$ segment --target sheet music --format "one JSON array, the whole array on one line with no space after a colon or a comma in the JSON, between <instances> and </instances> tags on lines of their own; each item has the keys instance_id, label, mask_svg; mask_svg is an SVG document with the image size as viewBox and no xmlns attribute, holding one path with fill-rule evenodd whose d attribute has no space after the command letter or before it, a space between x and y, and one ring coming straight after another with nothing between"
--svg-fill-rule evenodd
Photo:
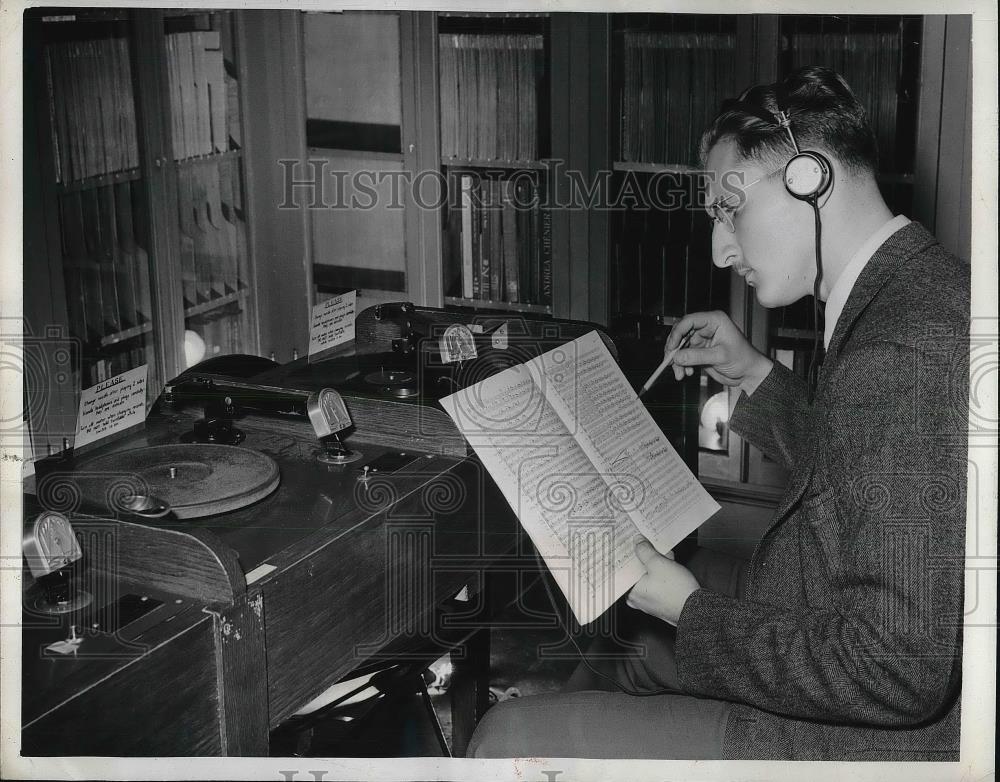
<instances>
[{"instance_id":1,"label":"sheet music","mask_svg":"<svg viewBox=\"0 0 1000 782\"><path fill-rule=\"evenodd\" d=\"M549 568L581 623L588 623L601 614L643 575L643 567L634 559L633 542L639 533L629 515L608 502L607 484L544 394L526 364L509 369L440 401L446 411L452 416L501 490Z\"/></svg>"},{"instance_id":2,"label":"sheet music","mask_svg":"<svg viewBox=\"0 0 1000 782\"><path fill-rule=\"evenodd\" d=\"M646 572L634 553L634 542L641 533L664 553L719 508L684 464L643 407L595 331L583 337L440 400L489 471L533 541L582 625L598 617Z\"/></svg>"},{"instance_id":3,"label":"sheet music","mask_svg":"<svg viewBox=\"0 0 1000 782\"><path fill-rule=\"evenodd\" d=\"M547 395L563 421L578 428L576 438L593 463L607 479L610 490L631 516L637 527L661 553L666 552L718 510L719 506L701 485L641 403L597 333L591 332L570 343L576 347L556 363L546 359L553 351L533 360L547 384Z\"/></svg>"}]
</instances>

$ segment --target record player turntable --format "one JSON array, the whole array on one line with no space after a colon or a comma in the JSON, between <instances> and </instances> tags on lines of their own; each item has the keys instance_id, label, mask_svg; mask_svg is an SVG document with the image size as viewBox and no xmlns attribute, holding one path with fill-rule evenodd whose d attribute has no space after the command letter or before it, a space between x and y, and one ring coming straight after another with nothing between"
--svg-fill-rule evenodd
<instances>
[{"instance_id":1,"label":"record player turntable","mask_svg":"<svg viewBox=\"0 0 1000 782\"><path fill-rule=\"evenodd\" d=\"M76 587L93 595L90 608L55 614L33 610L41 587L27 574L23 655L23 754L146 755L267 755L269 732L324 689L359 667L381 660L441 652L471 639L487 616L486 577L502 560L506 572L537 571L538 563L522 549L519 523L437 399L594 329L589 323L449 312L399 302L369 308L356 317L356 341L322 362L302 358L282 366L258 357L224 356L206 361L168 382L142 430L90 452L38 463L35 490L25 499L29 525L43 513L57 514L71 525L82 552ZM464 702L482 710L484 685L473 682ZM455 739L459 751L473 720L455 718Z\"/></svg>"}]
</instances>

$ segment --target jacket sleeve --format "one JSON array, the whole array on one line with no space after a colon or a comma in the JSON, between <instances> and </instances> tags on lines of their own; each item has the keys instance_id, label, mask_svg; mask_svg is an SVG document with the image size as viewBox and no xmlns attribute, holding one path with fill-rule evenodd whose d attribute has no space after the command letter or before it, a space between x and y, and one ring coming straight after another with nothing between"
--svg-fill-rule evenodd
<instances>
[{"instance_id":1,"label":"jacket sleeve","mask_svg":"<svg viewBox=\"0 0 1000 782\"><path fill-rule=\"evenodd\" d=\"M807 401L807 385L803 380L778 362L774 362L772 370L750 397L742 392L730 420L730 427L739 434L787 469L791 469L803 456L802 444L808 442L809 408Z\"/></svg>"},{"instance_id":2,"label":"jacket sleeve","mask_svg":"<svg viewBox=\"0 0 1000 782\"><path fill-rule=\"evenodd\" d=\"M843 356L818 397L813 427L815 472L807 494L772 534L785 537L779 566L767 561L776 548L765 543L750 575L750 599L737 599L700 588L687 599L677 626L678 676L684 691L739 702L791 717L882 726L914 725L933 718L954 696L960 664L966 475L968 468L961 401L967 400L968 352L954 351L958 338L946 349L945 369L930 359L943 354L889 342L861 345ZM777 425L768 438L779 445L785 429Z\"/></svg>"}]
</instances>

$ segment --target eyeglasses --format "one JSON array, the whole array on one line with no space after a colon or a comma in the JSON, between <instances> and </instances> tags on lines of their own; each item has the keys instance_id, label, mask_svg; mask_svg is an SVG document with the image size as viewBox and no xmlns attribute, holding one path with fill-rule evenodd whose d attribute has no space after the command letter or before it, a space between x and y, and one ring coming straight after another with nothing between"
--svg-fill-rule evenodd
<instances>
[{"instance_id":1,"label":"eyeglasses","mask_svg":"<svg viewBox=\"0 0 1000 782\"><path fill-rule=\"evenodd\" d=\"M733 199L745 194L746 190L759 182L769 178L778 172L783 171L784 166L770 173L758 178L743 186L739 192L735 192L723 197L717 198L710 203L706 205L706 210L712 221L723 226L731 233L735 233L734 217L742 204L738 203L732 203Z\"/></svg>"}]
</instances>

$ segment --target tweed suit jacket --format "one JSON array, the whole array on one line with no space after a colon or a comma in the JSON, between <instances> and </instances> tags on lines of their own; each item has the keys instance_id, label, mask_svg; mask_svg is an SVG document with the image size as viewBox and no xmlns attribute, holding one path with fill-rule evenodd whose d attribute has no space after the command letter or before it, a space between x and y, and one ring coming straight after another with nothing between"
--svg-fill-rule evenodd
<instances>
[{"instance_id":1,"label":"tweed suit jacket","mask_svg":"<svg viewBox=\"0 0 1000 782\"><path fill-rule=\"evenodd\" d=\"M686 602L677 627L678 676L684 692L734 702L725 740L726 757L767 759L958 760L968 403L969 267L948 253L921 225L912 222L888 239L875 253L856 282L834 332L811 406L804 382L778 364L751 397L741 396L731 421L732 428L791 470L788 486L770 525L752 557L745 593L737 599L699 588Z\"/></svg>"}]
</instances>

